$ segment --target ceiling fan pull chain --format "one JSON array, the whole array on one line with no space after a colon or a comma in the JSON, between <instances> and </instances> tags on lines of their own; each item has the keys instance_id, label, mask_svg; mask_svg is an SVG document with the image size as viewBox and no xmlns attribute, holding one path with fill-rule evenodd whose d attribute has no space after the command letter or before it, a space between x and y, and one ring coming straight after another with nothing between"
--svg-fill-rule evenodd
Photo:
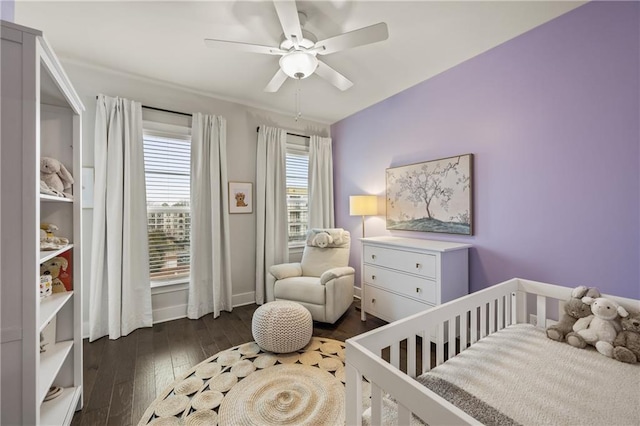
<instances>
[{"instance_id":1,"label":"ceiling fan pull chain","mask_svg":"<svg viewBox=\"0 0 640 426\"><path fill-rule=\"evenodd\" d=\"M296 79L295 103L295 114L294 118L297 123L298 120L302 114L300 106L300 79Z\"/></svg>"}]
</instances>

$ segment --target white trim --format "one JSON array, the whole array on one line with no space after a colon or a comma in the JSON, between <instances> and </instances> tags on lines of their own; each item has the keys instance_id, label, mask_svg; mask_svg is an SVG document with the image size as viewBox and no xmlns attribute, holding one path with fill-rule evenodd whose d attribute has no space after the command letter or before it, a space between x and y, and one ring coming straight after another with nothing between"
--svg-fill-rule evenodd
<instances>
[{"instance_id":1,"label":"white trim","mask_svg":"<svg viewBox=\"0 0 640 426\"><path fill-rule=\"evenodd\" d=\"M170 306L163 308L153 310L153 324L156 324L179 319L186 317L187 308L187 304L178 305Z\"/></svg>"},{"instance_id":2,"label":"white trim","mask_svg":"<svg viewBox=\"0 0 640 426\"><path fill-rule=\"evenodd\" d=\"M188 290L189 278L182 278L174 281L151 281L151 291L152 295L159 294L169 293L184 290Z\"/></svg>"},{"instance_id":3,"label":"white trim","mask_svg":"<svg viewBox=\"0 0 640 426\"><path fill-rule=\"evenodd\" d=\"M243 306L255 303L255 292L253 291L251 292L244 293L233 295L232 296L232 306L234 307Z\"/></svg>"},{"instance_id":4,"label":"white trim","mask_svg":"<svg viewBox=\"0 0 640 426\"><path fill-rule=\"evenodd\" d=\"M205 91L167 82L167 81L152 78L136 74L124 72L74 59L64 56L59 56L60 59L65 62L119 76L145 82L152 83L157 85L182 91L205 97L228 102L235 104L260 110L267 111L283 115L289 117L292 111L279 110L272 107L225 96L211 92ZM330 125L334 123L326 120L315 117L308 116L303 118L307 122L316 123L324 125Z\"/></svg>"}]
</instances>

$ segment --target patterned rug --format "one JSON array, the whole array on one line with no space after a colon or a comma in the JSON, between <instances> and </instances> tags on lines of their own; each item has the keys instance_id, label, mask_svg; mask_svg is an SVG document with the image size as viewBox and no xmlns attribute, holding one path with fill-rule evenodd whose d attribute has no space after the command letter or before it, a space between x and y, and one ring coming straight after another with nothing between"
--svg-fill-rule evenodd
<instances>
[{"instance_id":1,"label":"patterned rug","mask_svg":"<svg viewBox=\"0 0 640 426\"><path fill-rule=\"evenodd\" d=\"M253 341L218 353L189 370L162 393L148 408L138 425L309 425L328 424L333 425L345 423L345 371L344 367L345 345L341 341L314 337L306 347L296 352L287 354L276 354L264 351Z\"/></svg>"}]
</instances>

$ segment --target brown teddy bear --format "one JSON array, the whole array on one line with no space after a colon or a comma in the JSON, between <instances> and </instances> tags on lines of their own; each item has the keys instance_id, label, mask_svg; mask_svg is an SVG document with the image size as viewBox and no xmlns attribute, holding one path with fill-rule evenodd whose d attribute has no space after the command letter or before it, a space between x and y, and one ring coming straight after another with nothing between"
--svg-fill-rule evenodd
<instances>
[{"instance_id":1,"label":"brown teddy bear","mask_svg":"<svg viewBox=\"0 0 640 426\"><path fill-rule=\"evenodd\" d=\"M61 271L66 271L68 264L68 260L62 257L55 257L48 260L40 265L40 275L51 275L52 279L52 293L59 293L67 291L62 281L58 278Z\"/></svg>"},{"instance_id":2,"label":"brown teddy bear","mask_svg":"<svg viewBox=\"0 0 640 426\"><path fill-rule=\"evenodd\" d=\"M614 348L613 353L614 358L622 362L634 364L640 362L640 313L634 313L621 320L622 331L619 332L613 343Z\"/></svg>"},{"instance_id":3,"label":"brown teddy bear","mask_svg":"<svg viewBox=\"0 0 640 426\"><path fill-rule=\"evenodd\" d=\"M549 326L546 330L546 334L550 339L558 341L564 341L567 334L573 331L573 327L577 320L591 315L591 306L582 301L582 297L589 296L587 297L597 298L602 296L597 288L588 288L584 286L580 286L573 289L570 299L564 304L564 313L556 324Z\"/></svg>"}]
</instances>

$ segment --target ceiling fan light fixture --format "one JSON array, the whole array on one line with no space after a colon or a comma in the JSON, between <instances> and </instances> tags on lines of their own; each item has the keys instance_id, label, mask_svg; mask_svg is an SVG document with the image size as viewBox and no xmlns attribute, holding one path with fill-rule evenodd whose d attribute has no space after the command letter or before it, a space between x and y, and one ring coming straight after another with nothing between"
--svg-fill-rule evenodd
<instances>
[{"instance_id":1,"label":"ceiling fan light fixture","mask_svg":"<svg viewBox=\"0 0 640 426\"><path fill-rule=\"evenodd\" d=\"M318 65L318 61L314 54L308 52L297 50L298 51L293 51L282 56L279 61L280 66L284 73L290 77L296 79L303 79L311 75L316 69Z\"/></svg>"}]
</instances>

